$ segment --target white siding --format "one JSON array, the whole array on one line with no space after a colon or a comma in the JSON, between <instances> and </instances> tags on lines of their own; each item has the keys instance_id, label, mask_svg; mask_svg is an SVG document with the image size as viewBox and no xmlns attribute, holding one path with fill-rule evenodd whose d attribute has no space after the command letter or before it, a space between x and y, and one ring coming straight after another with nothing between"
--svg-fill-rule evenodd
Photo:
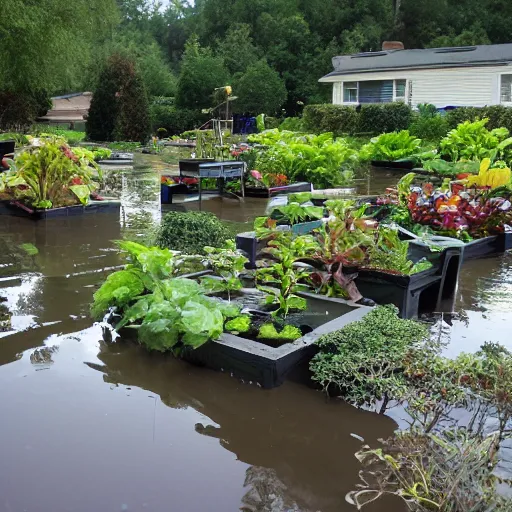
<instances>
[{"instance_id":1,"label":"white siding","mask_svg":"<svg viewBox=\"0 0 512 512\"><path fill-rule=\"evenodd\" d=\"M413 107L420 103L431 103L440 108L448 106L481 106L499 104L499 76L503 73L512 73L512 65L506 66L488 66L465 68L455 68L420 70L409 70L343 75L343 81L406 79L411 90L407 97ZM333 103L342 104L343 94L341 77L330 77L327 81L333 82Z\"/></svg>"},{"instance_id":2,"label":"white siding","mask_svg":"<svg viewBox=\"0 0 512 512\"><path fill-rule=\"evenodd\" d=\"M339 104L343 103L343 91L342 84L341 82L337 82L333 84L333 104Z\"/></svg>"}]
</instances>

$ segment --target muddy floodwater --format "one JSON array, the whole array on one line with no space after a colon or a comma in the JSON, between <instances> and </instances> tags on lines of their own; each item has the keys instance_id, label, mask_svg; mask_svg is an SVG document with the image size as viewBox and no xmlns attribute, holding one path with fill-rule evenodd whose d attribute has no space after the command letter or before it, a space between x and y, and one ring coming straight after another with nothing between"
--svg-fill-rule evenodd
<instances>
[{"instance_id":1,"label":"muddy floodwater","mask_svg":"<svg viewBox=\"0 0 512 512\"><path fill-rule=\"evenodd\" d=\"M327 401L321 393L290 381L278 389L264 390L226 375L188 365L169 356L150 354L127 340L109 344L102 341L101 328L88 318L88 308L97 285L123 262L110 241L125 237L144 239L162 216L159 200L159 172L143 169L141 161L134 171L109 171L106 192L122 199L121 213L36 221L0 216L0 512L111 512L120 511L188 512L273 511L342 512L356 510L345 502L345 494L357 484L359 467L354 455L361 445L359 438L376 447L378 438L390 436L397 424L390 418L358 410L337 400ZM476 350L483 341L498 341L512 348L507 326L512 320L512 254L468 263L462 270L455 316L443 319L451 342L447 351ZM264 210L266 200L248 199L244 202L216 198L205 201L203 208L242 226ZM397 501L381 501L366 509L371 512L395 512L403 509ZM178 208L196 209L198 204L191 203Z\"/></svg>"}]
</instances>

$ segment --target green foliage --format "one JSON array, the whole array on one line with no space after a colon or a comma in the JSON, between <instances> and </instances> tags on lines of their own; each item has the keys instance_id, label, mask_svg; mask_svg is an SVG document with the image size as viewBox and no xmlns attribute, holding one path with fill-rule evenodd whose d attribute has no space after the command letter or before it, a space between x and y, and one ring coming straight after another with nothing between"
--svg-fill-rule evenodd
<instances>
[{"instance_id":1,"label":"green foliage","mask_svg":"<svg viewBox=\"0 0 512 512\"><path fill-rule=\"evenodd\" d=\"M279 223L284 223L292 225L303 222L322 219L324 215L324 210L322 207L310 206L303 206L295 202L289 202L287 205L278 207L272 211L271 218L275 220Z\"/></svg>"},{"instance_id":2,"label":"green foliage","mask_svg":"<svg viewBox=\"0 0 512 512\"><path fill-rule=\"evenodd\" d=\"M189 254L204 254L204 246L216 247L222 247L230 237L229 231L226 227L215 215L205 212L169 212L164 217L157 236L157 245Z\"/></svg>"},{"instance_id":3,"label":"green foliage","mask_svg":"<svg viewBox=\"0 0 512 512\"><path fill-rule=\"evenodd\" d=\"M288 117L283 120L279 126L279 130L291 131L298 132L302 132L306 131L305 128L305 124L303 119L299 117Z\"/></svg>"},{"instance_id":4,"label":"green foliage","mask_svg":"<svg viewBox=\"0 0 512 512\"><path fill-rule=\"evenodd\" d=\"M409 128L410 134L424 140L438 142L441 138L445 137L449 130L448 122L446 116L437 113L433 115L425 115L420 113L420 115L413 116L413 121Z\"/></svg>"},{"instance_id":5,"label":"green foliage","mask_svg":"<svg viewBox=\"0 0 512 512\"><path fill-rule=\"evenodd\" d=\"M213 94L215 89L227 85L228 79L228 73L224 66L223 59L215 56L210 49L201 47L196 39L192 38L187 44L184 53L177 85L176 104L179 108L192 109L199 109L208 108L213 106Z\"/></svg>"},{"instance_id":6,"label":"green foliage","mask_svg":"<svg viewBox=\"0 0 512 512\"><path fill-rule=\"evenodd\" d=\"M245 73L247 67L256 63L261 52L254 44L251 34L251 26L245 23L235 23L234 25L230 25L224 37L219 42L217 48L217 53L224 61L226 67L232 75Z\"/></svg>"},{"instance_id":7,"label":"green foliage","mask_svg":"<svg viewBox=\"0 0 512 512\"><path fill-rule=\"evenodd\" d=\"M163 50L149 34L138 30L121 29L114 34L113 38L100 47L96 53L95 60L100 66L91 67L89 80L94 89L97 86L101 69L101 65L108 61L109 57L114 54L121 55L125 58L133 60L149 96L174 96L176 92L177 78L171 70Z\"/></svg>"},{"instance_id":8,"label":"green foliage","mask_svg":"<svg viewBox=\"0 0 512 512\"><path fill-rule=\"evenodd\" d=\"M153 131L155 131L159 128L163 128L167 130L168 135L173 136L200 126L207 120L207 116L197 110L178 108L172 104L162 101L164 98L157 98L153 100L150 108Z\"/></svg>"},{"instance_id":9,"label":"green foliage","mask_svg":"<svg viewBox=\"0 0 512 512\"><path fill-rule=\"evenodd\" d=\"M94 48L105 37L109 37L118 21L119 13L115 0L78 0L70 2L51 0L41 0L29 3L23 0L2 0L2 16L0 20L0 31L2 35L2 66L5 71L0 78L0 91L10 91L16 94L45 90L52 94L58 91L74 92L80 89L81 83L87 72Z\"/></svg>"},{"instance_id":10,"label":"green foliage","mask_svg":"<svg viewBox=\"0 0 512 512\"><path fill-rule=\"evenodd\" d=\"M451 110L445 115L450 128L453 129L465 121L474 122L481 119L490 119L486 127L490 130L503 127L512 132L512 108L501 105L492 105L494 106L482 107L461 107Z\"/></svg>"},{"instance_id":11,"label":"green foliage","mask_svg":"<svg viewBox=\"0 0 512 512\"><path fill-rule=\"evenodd\" d=\"M234 80L233 89L237 99L233 103L233 108L235 112L256 114L263 113L270 116L276 114L287 99L287 93L284 81L280 77L278 73L267 64L266 60L263 59L249 66L243 75ZM269 127L266 122L266 127L271 128Z\"/></svg>"},{"instance_id":12,"label":"green foliage","mask_svg":"<svg viewBox=\"0 0 512 512\"><path fill-rule=\"evenodd\" d=\"M0 130L16 130L23 131L29 128L38 116L45 115L52 105L52 103L46 91L39 91L13 90L15 89L3 90L0 89Z\"/></svg>"},{"instance_id":13,"label":"green foliage","mask_svg":"<svg viewBox=\"0 0 512 512\"><path fill-rule=\"evenodd\" d=\"M407 389L405 377L399 371L403 366L406 355L415 344L425 341L428 336L428 330L420 323L399 318L397 308L389 306L377 306L361 320L350 324L341 329L322 336L317 342L320 351L311 361L310 368L313 373L313 379L321 384L326 390L332 386L348 400L355 403L373 402L386 397L400 398L406 394Z\"/></svg>"},{"instance_id":14,"label":"green foliage","mask_svg":"<svg viewBox=\"0 0 512 512\"><path fill-rule=\"evenodd\" d=\"M224 327L225 331L237 334L238 333L245 333L249 331L251 324L251 318L247 315L242 315L232 319L227 322Z\"/></svg>"},{"instance_id":15,"label":"green foliage","mask_svg":"<svg viewBox=\"0 0 512 512\"><path fill-rule=\"evenodd\" d=\"M93 181L92 169L99 170L91 153L86 150L78 148L75 153L66 145L64 140L50 135L49 137L42 137L40 146L31 146L20 153L15 159L17 180L22 180L17 184L24 184L28 187L26 191L21 192L21 196L36 207L43 208L57 207L66 204L76 204L76 199L69 197L69 191L74 192L82 203L87 203L91 192L98 187ZM76 189L76 185L82 187Z\"/></svg>"},{"instance_id":16,"label":"green foliage","mask_svg":"<svg viewBox=\"0 0 512 512\"><path fill-rule=\"evenodd\" d=\"M483 160L484 158L508 160L511 155L510 148L512 144L512 137L509 137L509 131L505 128L496 128L492 130L487 130L488 119L484 119L471 122L467 121L460 124L454 129L450 131L446 137L441 140L440 147L441 154L447 156L454 162L461 160Z\"/></svg>"},{"instance_id":17,"label":"green foliage","mask_svg":"<svg viewBox=\"0 0 512 512\"><path fill-rule=\"evenodd\" d=\"M379 133L396 132L407 129L411 123L412 117L412 109L407 104L399 102L374 105L362 105L360 110L359 129L360 133Z\"/></svg>"},{"instance_id":18,"label":"green foliage","mask_svg":"<svg viewBox=\"0 0 512 512\"><path fill-rule=\"evenodd\" d=\"M31 127L30 133L36 137L40 135L52 135L56 137L60 137L66 140L67 144L72 146L76 145L81 142L84 141L86 134L83 132L73 130L69 130L53 126L41 124L39 124Z\"/></svg>"},{"instance_id":19,"label":"green foliage","mask_svg":"<svg viewBox=\"0 0 512 512\"><path fill-rule=\"evenodd\" d=\"M268 266L256 269L256 281L260 290L267 293L266 304L279 306L272 314L276 317L285 318L291 310L305 310L307 300L294 294L301 289L299 282L309 274L303 270L293 267L296 259L310 254L316 250L317 245L312 237L306 236L296 237L288 232L274 233L274 238L268 243L265 253L273 259Z\"/></svg>"},{"instance_id":20,"label":"green foliage","mask_svg":"<svg viewBox=\"0 0 512 512\"><path fill-rule=\"evenodd\" d=\"M353 176L352 170L357 160L357 153L345 140L341 139L334 141L331 133L325 133L318 135L300 134L275 129L265 131L260 134L250 136L249 141L264 145L266 148L259 151L256 166L261 173L278 173L286 175L290 182L299 181L307 181L312 183L315 188L326 188L346 185L351 183Z\"/></svg>"},{"instance_id":21,"label":"green foliage","mask_svg":"<svg viewBox=\"0 0 512 512\"><path fill-rule=\"evenodd\" d=\"M94 302L91 308L91 313L94 319L101 320L110 307L122 308L144 292L145 288L142 273L137 269L129 269L116 272L108 276L106 280L94 295Z\"/></svg>"},{"instance_id":22,"label":"green foliage","mask_svg":"<svg viewBox=\"0 0 512 512\"><path fill-rule=\"evenodd\" d=\"M416 156L419 152L422 141L409 134L409 130L404 130L400 132L385 133L371 140L371 142L363 147L360 152L360 156L361 160L368 160L395 161Z\"/></svg>"},{"instance_id":23,"label":"green foliage","mask_svg":"<svg viewBox=\"0 0 512 512\"><path fill-rule=\"evenodd\" d=\"M359 112L355 107L329 104L313 105L306 106L304 110L304 123L307 130L315 133L327 131L337 135L348 134L353 135L359 133L383 133L404 130L409 127L413 115L410 107L402 103L391 103L379 105L362 105Z\"/></svg>"},{"instance_id":24,"label":"green foliage","mask_svg":"<svg viewBox=\"0 0 512 512\"><path fill-rule=\"evenodd\" d=\"M308 105L304 108L303 117L303 121L305 130L314 133L331 132L336 135L351 134L356 134L359 130L359 115L355 107L329 104L320 104L318 105Z\"/></svg>"},{"instance_id":25,"label":"green foliage","mask_svg":"<svg viewBox=\"0 0 512 512\"><path fill-rule=\"evenodd\" d=\"M410 275L432 268L432 263L427 260L421 260L414 264L408 257L409 242L400 240L397 232L395 229L379 226L377 237L375 244L369 250L369 266L377 269L405 275Z\"/></svg>"},{"instance_id":26,"label":"green foliage","mask_svg":"<svg viewBox=\"0 0 512 512\"><path fill-rule=\"evenodd\" d=\"M149 137L150 129L149 105L146 90L133 61L118 54L114 54L108 60L100 76L97 88L94 93L86 125L87 136L90 140L109 141L118 140L145 143Z\"/></svg>"},{"instance_id":27,"label":"green foliage","mask_svg":"<svg viewBox=\"0 0 512 512\"><path fill-rule=\"evenodd\" d=\"M285 325L279 333L273 323L264 323L260 328L257 337L260 339L277 340L294 341L302 337L302 333L298 327L291 325Z\"/></svg>"}]
</instances>

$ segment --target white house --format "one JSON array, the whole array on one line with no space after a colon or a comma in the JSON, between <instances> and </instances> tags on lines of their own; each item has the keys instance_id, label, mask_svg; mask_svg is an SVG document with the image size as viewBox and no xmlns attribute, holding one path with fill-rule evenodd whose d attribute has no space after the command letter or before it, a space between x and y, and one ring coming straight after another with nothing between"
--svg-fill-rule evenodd
<instances>
[{"instance_id":1,"label":"white house","mask_svg":"<svg viewBox=\"0 0 512 512\"><path fill-rule=\"evenodd\" d=\"M463 47L405 50L400 43L384 43L382 51L334 57L332 61L335 70L319 80L324 83L333 83L333 103L343 105L357 105L367 103L385 103L395 101L404 101L414 107L420 103L431 103L440 108L455 106L484 106L501 104L512 106L512 44L486 45Z\"/></svg>"}]
</instances>

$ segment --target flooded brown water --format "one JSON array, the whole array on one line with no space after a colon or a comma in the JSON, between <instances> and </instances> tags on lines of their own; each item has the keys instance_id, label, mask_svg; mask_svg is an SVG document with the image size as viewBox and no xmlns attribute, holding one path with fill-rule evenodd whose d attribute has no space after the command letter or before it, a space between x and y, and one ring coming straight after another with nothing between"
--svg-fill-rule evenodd
<instances>
[{"instance_id":1,"label":"flooded brown water","mask_svg":"<svg viewBox=\"0 0 512 512\"><path fill-rule=\"evenodd\" d=\"M139 170L113 173L109 178L110 191L122 199L121 213L39 221L0 216L0 294L12 316L10 328L0 334L0 512L181 511L343 512L356 510L345 502L344 496L357 483L359 467L353 455L362 445L355 435L376 446L378 438L390 435L396 426L393 419L358 410L336 400L328 401L318 391L290 382L275 390L264 390L222 374L199 368L160 354L150 354L130 342L103 343L100 328L88 318L88 308L97 285L122 262L110 241L126 236L144 239L160 218L158 173ZM452 321L450 351L475 350L484 341L500 341L512 347L505 325L512 319L512 254L466 264L458 292L457 310L464 313ZM203 206L226 220L245 224L264 209L265 200L248 199L244 202L217 198L206 201ZM371 512L394 512L402 509L400 504L382 501L366 509ZM28 255L21 244L33 244L40 252Z\"/></svg>"}]
</instances>

